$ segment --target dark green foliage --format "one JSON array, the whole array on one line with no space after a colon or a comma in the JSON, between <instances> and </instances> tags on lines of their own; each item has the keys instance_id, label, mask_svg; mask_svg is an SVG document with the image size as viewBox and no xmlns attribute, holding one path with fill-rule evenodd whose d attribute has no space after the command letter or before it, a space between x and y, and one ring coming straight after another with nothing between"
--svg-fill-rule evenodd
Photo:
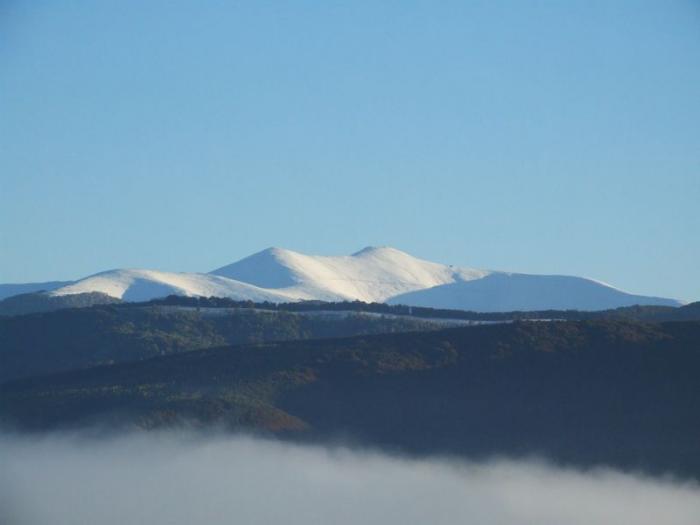
<instances>
[{"instance_id":1,"label":"dark green foliage","mask_svg":"<svg viewBox=\"0 0 700 525\"><path fill-rule=\"evenodd\" d=\"M100 292L94 292L60 296L51 296L45 293L37 292L33 293L21 294L12 296L0 301L0 315L19 315L31 313L51 311L68 308L80 308L105 304L116 304L122 301Z\"/></svg>"},{"instance_id":2,"label":"dark green foliage","mask_svg":"<svg viewBox=\"0 0 700 525\"><path fill-rule=\"evenodd\" d=\"M198 308L239 309L259 309L271 311L304 312L333 311L373 313L436 319L456 319L474 321L543 320L559 319L564 320L619 319L649 321L700 320L700 301L682 307L660 306L634 306L598 311L557 310L535 311L492 312L479 312L398 305L391 305L384 303L304 301L291 303L255 303L251 301L237 301L232 299L219 297L189 297L173 295L143 303L124 302L101 293L94 292L81 294L53 297L43 293L33 293L14 296L0 301L0 315L17 315L69 308L75 308L106 304L119 304L123 308L139 308L145 305Z\"/></svg>"},{"instance_id":3,"label":"dark green foliage","mask_svg":"<svg viewBox=\"0 0 700 525\"><path fill-rule=\"evenodd\" d=\"M110 363L137 360L191 350L232 344L342 336L430 329L430 325L418 319L397 319L354 315L332 318L301 316L290 312L243 309L232 311L201 311L165 306L129 306L114 305L79 309L69 309L46 313L0 318L0 382L9 379Z\"/></svg>"},{"instance_id":4,"label":"dark green foliage","mask_svg":"<svg viewBox=\"0 0 700 525\"><path fill-rule=\"evenodd\" d=\"M700 477L700 383L700 322L649 324L612 321L524 322L416 333L390 334L339 339L270 343L211 349L15 382L0 386L0 413L6 421L24 428L46 429L98 421L149 428L184 423L199 425L222 424L231 428L290 434L310 440L346 436L364 443L421 453L450 453L479 457L497 454L519 455L540 454L553 459L584 466L599 464Z\"/></svg>"},{"instance_id":5,"label":"dark green foliage","mask_svg":"<svg viewBox=\"0 0 700 525\"><path fill-rule=\"evenodd\" d=\"M305 301L293 303L254 303L250 301L237 301L226 298L185 297L172 295L166 298L151 301L146 304L157 305L184 306L204 308L242 308L300 312L329 311L346 311L365 312L436 319L455 319L475 321L547 320L555 319L562 320L585 320L608 319L650 321L658 322L671 321L700 320L700 302L691 303L682 307L660 306L633 306L601 311L556 310L536 311L490 312L479 312L398 305L392 305L384 303L365 303L360 301L344 302ZM137 303L125 303L122 307L129 308L137 305Z\"/></svg>"}]
</instances>

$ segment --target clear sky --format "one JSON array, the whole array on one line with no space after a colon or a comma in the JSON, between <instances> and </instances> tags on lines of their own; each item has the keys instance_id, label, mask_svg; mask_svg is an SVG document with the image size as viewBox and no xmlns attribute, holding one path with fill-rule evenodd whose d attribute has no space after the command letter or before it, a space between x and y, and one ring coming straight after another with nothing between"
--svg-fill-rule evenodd
<instances>
[{"instance_id":1,"label":"clear sky","mask_svg":"<svg viewBox=\"0 0 700 525\"><path fill-rule=\"evenodd\" d=\"M141 267L180 271L207 271L272 245L317 254L348 254L368 245L390 245L421 257L450 264L524 272L573 274L597 278L633 292L699 300L700 291L700 2L688 0L363 2L33 1L0 1L0 283L69 279L116 267Z\"/></svg>"}]
</instances>

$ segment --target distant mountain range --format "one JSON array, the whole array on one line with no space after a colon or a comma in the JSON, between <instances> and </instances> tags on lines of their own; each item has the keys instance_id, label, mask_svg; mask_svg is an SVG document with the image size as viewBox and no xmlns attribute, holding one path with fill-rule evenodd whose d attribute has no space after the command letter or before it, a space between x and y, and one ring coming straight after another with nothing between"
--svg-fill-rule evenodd
<instances>
[{"instance_id":1,"label":"distant mountain range","mask_svg":"<svg viewBox=\"0 0 700 525\"><path fill-rule=\"evenodd\" d=\"M380 302L437 308L445 308L489 312L544 310L600 310L635 305L679 306L682 302L672 299L631 294L595 280L572 276L520 274L451 266L419 259L399 250L388 247L369 247L349 256L313 256L278 248L270 248L208 273L180 273L138 269L116 269L92 275L74 282L53 282L17 285L0 285L0 299L23 293L39 294L48 303L55 304L61 297L89 295L89 304L93 304L103 297L128 301L145 301L171 295L212 297L226 297L238 300L281 303L307 300Z\"/></svg>"}]
</instances>

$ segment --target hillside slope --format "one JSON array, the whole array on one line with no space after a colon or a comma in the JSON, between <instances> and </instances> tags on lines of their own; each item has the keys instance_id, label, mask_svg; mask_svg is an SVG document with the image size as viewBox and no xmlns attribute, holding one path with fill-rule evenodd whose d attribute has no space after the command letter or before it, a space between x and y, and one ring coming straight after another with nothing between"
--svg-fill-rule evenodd
<instances>
[{"instance_id":1,"label":"hillside slope","mask_svg":"<svg viewBox=\"0 0 700 525\"><path fill-rule=\"evenodd\" d=\"M94 275L49 292L50 296L59 296L95 292L102 293L126 301L143 301L170 295L199 296L207 297L211 296L228 297L242 300L281 302L297 299L278 292L259 288L253 285L209 274L162 272L161 271L131 269L127 270L111 270Z\"/></svg>"},{"instance_id":2,"label":"hillside slope","mask_svg":"<svg viewBox=\"0 0 700 525\"><path fill-rule=\"evenodd\" d=\"M28 283L14 284L0 284L0 300L21 294L35 293L42 291L50 291L72 284L72 281L51 281L49 282Z\"/></svg>"},{"instance_id":3,"label":"hillside slope","mask_svg":"<svg viewBox=\"0 0 700 525\"><path fill-rule=\"evenodd\" d=\"M91 292L56 296L41 292L39 293L29 293L16 295L0 300L0 316L11 316L73 308L83 308L96 305L113 304L119 304L121 300L99 292Z\"/></svg>"},{"instance_id":4,"label":"hillside slope","mask_svg":"<svg viewBox=\"0 0 700 525\"><path fill-rule=\"evenodd\" d=\"M580 466L602 465L700 477L700 415L697 408L700 402L700 322L657 324L597 321L593 322L516 323L419 333L263 344L207 350L32 379L0 385L0 417L7 424L38 430L96 423L147 428L177 425L218 426L315 440L345 437L357 443L411 452L460 454L471 458L495 455L521 456L534 454Z\"/></svg>"},{"instance_id":5,"label":"hillside slope","mask_svg":"<svg viewBox=\"0 0 700 525\"><path fill-rule=\"evenodd\" d=\"M436 329L444 326L438 322L418 319L390 317L348 312L344 315L326 316L280 311L266 311L251 309L185 309L176 307L127 305L120 307L102 306L0 318L0 382L12 379L104 364L146 359L157 356L232 344L330 337Z\"/></svg>"},{"instance_id":6,"label":"hillside slope","mask_svg":"<svg viewBox=\"0 0 700 525\"><path fill-rule=\"evenodd\" d=\"M678 302L662 298L643 296L626 293L605 284L585 278L553 275L535 275L494 272L480 279L469 281L461 281L407 293L392 297L388 302L392 304L407 304L418 306L432 307L437 304L442 308L491 312L503 312L523 310L569 310L592 311L640 305L677 306Z\"/></svg>"}]
</instances>

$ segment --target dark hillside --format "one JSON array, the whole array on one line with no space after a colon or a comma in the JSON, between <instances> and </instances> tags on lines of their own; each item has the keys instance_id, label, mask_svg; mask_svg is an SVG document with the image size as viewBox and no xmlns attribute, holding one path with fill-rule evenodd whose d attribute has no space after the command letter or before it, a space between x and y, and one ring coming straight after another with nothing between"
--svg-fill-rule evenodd
<instances>
[{"instance_id":1,"label":"dark hillside","mask_svg":"<svg viewBox=\"0 0 700 525\"><path fill-rule=\"evenodd\" d=\"M427 332L264 344L213 349L8 383L0 387L0 412L7 423L37 430L98 422L147 428L183 424L224 426L296 436L301 439L327 439L345 435L363 443L420 453L451 453L474 457L496 454L521 455L537 454L583 467L600 464L658 472L667 471L700 478L700 323L649 324L606 321L518 323Z\"/></svg>"},{"instance_id":2,"label":"dark hillside","mask_svg":"<svg viewBox=\"0 0 700 525\"><path fill-rule=\"evenodd\" d=\"M70 308L83 308L97 305L121 303L121 300L99 292L84 293L61 296L52 296L42 292L14 295L0 301L0 316L10 316L41 312L45 312Z\"/></svg>"},{"instance_id":3,"label":"dark hillside","mask_svg":"<svg viewBox=\"0 0 700 525\"><path fill-rule=\"evenodd\" d=\"M260 311L252 309L208 312L171 310L164 306L132 306L127 308L116 305L63 310L35 314L0 318L0 381L104 364L136 360L211 347L234 344L385 333L433 329L438 327L420 319L406 319L354 314L332 317L309 317L283 311Z\"/></svg>"}]
</instances>

